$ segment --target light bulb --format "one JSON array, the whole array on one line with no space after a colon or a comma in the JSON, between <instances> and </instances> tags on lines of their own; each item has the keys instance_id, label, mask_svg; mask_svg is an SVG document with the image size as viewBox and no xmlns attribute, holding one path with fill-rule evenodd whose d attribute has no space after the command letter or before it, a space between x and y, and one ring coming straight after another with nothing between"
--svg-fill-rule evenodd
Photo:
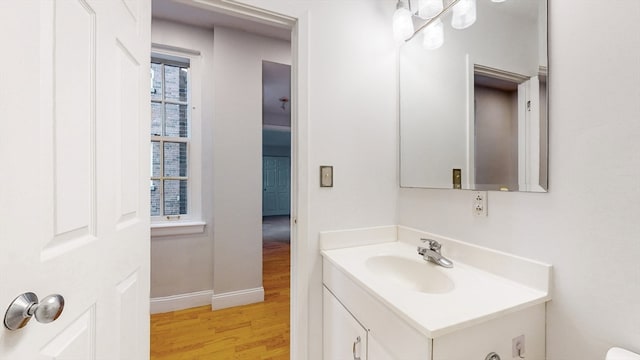
<instances>
[{"instance_id":1,"label":"light bulb","mask_svg":"<svg viewBox=\"0 0 640 360\"><path fill-rule=\"evenodd\" d=\"M393 16L393 27L394 37L397 42L405 41L413 35L414 31L412 16L411 12L399 2L396 10Z\"/></svg>"},{"instance_id":2,"label":"light bulb","mask_svg":"<svg viewBox=\"0 0 640 360\"><path fill-rule=\"evenodd\" d=\"M476 0L460 0L457 4L453 6L453 12L451 26L456 29L464 29L472 25L476 20Z\"/></svg>"},{"instance_id":3,"label":"light bulb","mask_svg":"<svg viewBox=\"0 0 640 360\"><path fill-rule=\"evenodd\" d=\"M434 17L443 11L443 0L419 0L419 16L425 19L429 19Z\"/></svg>"},{"instance_id":4,"label":"light bulb","mask_svg":"<svg viewBox=\"0 0 640 360\"><path fill-rule=\"evenodd\" d=\"M437 19L437 20L428 26L423 30L423 48L430 50L434 50L439 48L443 45L444 41L444 27L441 19Z\"/></svg>"}]
</instances>

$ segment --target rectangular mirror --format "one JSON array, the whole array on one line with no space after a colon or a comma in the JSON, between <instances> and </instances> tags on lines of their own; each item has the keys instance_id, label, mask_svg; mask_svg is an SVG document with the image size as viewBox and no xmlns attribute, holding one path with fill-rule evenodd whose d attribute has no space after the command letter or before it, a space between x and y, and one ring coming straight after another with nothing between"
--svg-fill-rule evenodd
<instances>
[{"instance_id":1,"label":"rectangular mirror","mask_svg":"<svg viewBox=\"0 0 640 360\"><path fill-rule=\"evenodd\" d=\"M477 20L472 26L463 30L454 29L450 25L451 14L444 15L444 44L436 50L424 49L422 34L418 34L401 46L399 57L400 147L400 187L546 192L548 180L548 107L547 84L548 80L547 35L547 0L508 0L501 2L486 0L476 0Z\"/></svg>"}]
</instances>

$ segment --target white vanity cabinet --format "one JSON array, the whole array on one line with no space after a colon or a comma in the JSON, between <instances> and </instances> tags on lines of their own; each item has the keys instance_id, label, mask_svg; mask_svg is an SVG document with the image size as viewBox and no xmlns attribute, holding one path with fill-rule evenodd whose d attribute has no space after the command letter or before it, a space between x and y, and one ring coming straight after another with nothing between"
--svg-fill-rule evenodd
<instances>
[{"instance_id":1,"label":"white vanity cabinet","mask_svg":"<svg viewBox=\"0 0 640 360\"><path fill-rule=\"evenodd\" d=\"M489 353L496 352L503 360L512 358L512 340L524 334L525 340L525 358L532 360L545 360L545 303L534 304L517 311L507 312L494 318L471 323L443 333L439 331L436 336L431 337L417 329L389 306L371 294L364 288L354 283L349 276L325 260L323 265L323 312L324 360L484 360ZM470 302L491 301L492 297L506 294L487 294L485 298L470 298ZM425 304L424 311L438 312L443 310ZM459 311L465 312L464 304L457 304L462 306Z\"/></svg>"},{"instance_id":2,"label":"white vanity cabinet","mask_svg":"<svg viewBox=\"0 0 640 360\"><path fill-rule=\"evenodd\" d=\"M524 352L522 358L529 360L545 360L545 332L546 302L551 299L549 292L551 273L550 265L403 227L381 227L322 233L324 320L324 360L331 360L486 360L491 353L497 353L501 360L521 359L513 350L513 343L524 337ZM454 264L451 269L427 262L415 253L421 238L434 239L441 242ZM392 239L394 232L399 239Z\"/></svg>"}]
</instances>

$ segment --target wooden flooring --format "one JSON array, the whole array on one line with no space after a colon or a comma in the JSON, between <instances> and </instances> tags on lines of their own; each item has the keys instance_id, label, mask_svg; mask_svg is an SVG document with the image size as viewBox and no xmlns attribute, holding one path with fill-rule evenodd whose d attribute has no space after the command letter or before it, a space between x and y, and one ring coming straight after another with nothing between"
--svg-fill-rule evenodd
<instances>
[{"instance_id":1,"label":"wooden flooring","mask_svg":"<svg viewBox=\"0 0 640 360\"><path fill-rule=\"evenodd\" d=\"M289 360L290 318L289 306L290 300L290 243L280 242L265 242L263 248L263 284L265 291L265 302L238 307L213 311L207 306L160 314L151 315L151 360L186 359L207 360L212 359Z\"/></svg>"}]
</instances>

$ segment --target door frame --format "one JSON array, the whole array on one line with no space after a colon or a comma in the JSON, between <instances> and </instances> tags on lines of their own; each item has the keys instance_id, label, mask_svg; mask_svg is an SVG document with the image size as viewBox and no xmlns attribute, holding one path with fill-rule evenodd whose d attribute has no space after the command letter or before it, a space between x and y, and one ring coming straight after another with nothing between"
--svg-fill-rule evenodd
<instances>
[{"instance_id":1,"label":"door frame","mask_svg":"<svg viewBox=\"0 0 640 360\"><path fill-rule=\"evenodd\" d=\"M291 246L290 287L290 359L308 359L309 327L308 313L309 307L309 285L310 269L306 260L309 255L308 243L309 233L309 178L308 170L309 93L308 89L309 69L309 13L305 12L294 16L279 13L245 4L223 0L177 0L184 4L261 23L265 23L276 27L291 30L291 52L292 56L291 73L291 213L291 231L290 242Z\"/></svg>"}]
</instances>

